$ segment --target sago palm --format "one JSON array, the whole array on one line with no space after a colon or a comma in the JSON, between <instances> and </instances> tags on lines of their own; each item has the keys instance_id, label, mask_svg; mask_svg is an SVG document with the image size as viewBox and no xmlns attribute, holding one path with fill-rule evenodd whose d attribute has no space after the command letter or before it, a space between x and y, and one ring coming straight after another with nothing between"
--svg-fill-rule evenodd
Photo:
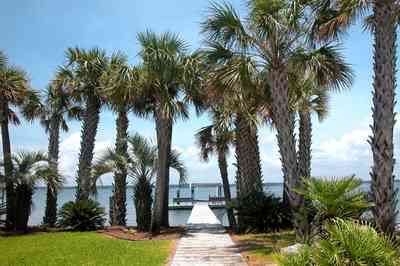
<instances>
[{"instance_id":1,"label":"sago palm","mask_svg":"<svg viewBox=\"0 0 400 266\"><path fill-rule=\"evenodd\" d=\"M142 114L154 117L156 126L158 153L158 161L155 198L152 225L152 231L156 233L160 230L160 226L169 226L168 215L169 189L169 162L168 157L171 151L172 131L174 121L179 118L186 118L188 115L188 100L191 100L187 93L190 90L198 83L191 79L195 73L193 70L195 65L191 57L188 53L186 43L176 35L168 32L159 35L151 31L147 31L138 35L138 39L141 47L140 56L142 60L141 75L141 94L145 100L143 102Z\"/></svg>"},{"instance_id":2,"label":"sago palm","mask_svg":"<svg viewBox=\"0 0 400 266\"><path fill-rule=\"evenodd\" d=\"M317 15L314 31L316 39L323 41L340 37L357 18L366 16L366 26L374 35L374 70L373 93L373 116L372 135L369 140L373 156L373 163L371 173L371 189L375 204L373 212L379 230L386 232L394 232L397 213L396 209L397 201L393 171L395 161L393 151L393 133L395 122L395 114L394 110L395 102L396 74L396 40L400 5L398 1L394 0L342 0L328 1L309 1L314 5Z\"/></svg>"},{"instance_id":3,"label":"sago palm","mask_svg":"<svg viewBox=\"0 0 400 266\"><path fill-rule=\"evenodd\" d=\"M127 157L128 142L128 128L129 124L128 115L129 111L134 110L135 102L138 97L137 83L138 75L138 70L128 65L126 56L120 53L116 53L111 56L109 70L102 77L102 81L101 86L103 87L104 93L107 97L107 101L111 109L117 114L116 125L116 137L115 150L117 155L121 157ZM109 206L113 209L111 220L111 225L126 225L126 184L127 170L125 164L120 163L114 174L113 206Z\"/></svg>"},{"instance_id":4,"label":"sago palm","mask_svg":"<svg viewBox=\"0 0 400 266\"><path fill-rule=\"evenodd\" d=\"M65 77L62 76L62 72L58 72L55 78L48 86L44 96L43 108L41 114L41 123L49 135L48 151L49 163L58 172L59 147L60 141L60 130L67 132L69 128L67 121L69 119L80 119L82 111L81 107L73 101L66 85ZM47 186L46 204L45 215L43 219L43 223L50 226L54 226L57 219L57 205L58 191L49 183Z\"/></svg>"},{"instance_id":5,"label":"sago palm","mask_svg":"<svg viewBox=\"0 0 400 266\"><path fill-rule=\"evenodd\" d=\"M78 102L82 103L84 110L82 116L81 144L79 157L77 177L76 176L77 185L76 200L82 200L88 199L90 191L91 179L91 169L96 135L100 116L100 112L105 100L100 82L102 76L108 68L109 64L109 59L103 50L96 48L88 50L77 48L69 48L66 53L67 60L67 64L62 70L68 84L72 93Z\"/></svg>"}]
</instances>

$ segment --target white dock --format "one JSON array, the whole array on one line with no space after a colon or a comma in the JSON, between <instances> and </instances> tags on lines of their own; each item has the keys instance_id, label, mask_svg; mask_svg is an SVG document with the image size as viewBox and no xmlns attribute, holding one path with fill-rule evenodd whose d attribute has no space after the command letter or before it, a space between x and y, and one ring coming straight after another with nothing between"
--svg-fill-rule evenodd
<instances>
[{"instance_id":1,"label":"white dock","mask_svg":"<svg viewBox=\"0 0 400 266\"><path fill-rule=\"evenodd\" d=\"M207 203L196 203L194 206L188 221L187 233L180 239L177 245L176 253L170 266L246 266L246 264L240 253L220 222L209 207Z\"/></svg>"}]
</instances>

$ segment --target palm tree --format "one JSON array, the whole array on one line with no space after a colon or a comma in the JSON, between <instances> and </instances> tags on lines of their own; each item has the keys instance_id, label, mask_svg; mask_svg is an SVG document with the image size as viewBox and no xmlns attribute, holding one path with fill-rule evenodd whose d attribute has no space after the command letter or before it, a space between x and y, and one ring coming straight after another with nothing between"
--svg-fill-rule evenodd
<instances>
[{"instance_id":1,"label":"palm tree","mask_svg":"<svg viewBox=\"0 0 400 266\"><path fill-rule=\"evenodd\" d=\"M6 181L7 216L6 223L7 228L14 228L16 220L16 197L12 178L13 168L11 148L9 132L9 124L10 122L17 125L21 123L16 113L9 107L12 105L17 106L23 104L30 90L27 74L21 69L17 67L9 65L7 57L0 51L0 118L3 150L4 170Z\"/></svg>"},{"instance_id":2,"label":"palm tree","mask_svg":"<svg viewBox=\"0 0 400 266\"><path fill-rule=\"evenodd\" d=\"M263 119L268 113L268 95L265 82L260 77L260 73L251 57L243 53L237 54L229 46L217 41L209 40L206 47L203 52L207 66L208 65L205 84L207 97L206 102L213 113L217 105L222 120L229 123L233 124L235 128L235 150L238 170L241 174L237 176L238 194L241 198L248 194L262 191L262 181L261 164L258 143L258 135L257 131L258 123L258 116L262 115Z\"/></svg>"},{"instance_id":3,"label":"palm tree","mask_svg":"<svg viewBox=\"0 0 400 266\"><path fill-rule=\"evenodd\" d=\"M188 118L188 112L187 107L189 98L188 90L192 91L197 84L192 78L194 74L194 62L193 57L187 54L187 45L178 36L168 32L158 35L151 31L147 31L138 35L138 39L142 48L140 54L142 59L141 78L141 87L144 104L143 113L148 116L152 115L155 120L157 137L158 153L158 161L155 199L152 224L152 231L155 233L159 232L161 226L169 226L168 215L169 189L169 162L168 158L171 148L173 122L178 118Z\"/></svg>"},{"instance_id":4,"label":"palm tree","mask_svg":"<svg viewBox=\"0 0 400 266\"><path fill-rule=\"evenodd\" d=\"M196 139L201 151L201 157L205 162L209 161L210 155L216 152L218 160L218 164L223 185L225 202L228 207L227 210L228 218L230 226L233 230L236 230L236 222L233 211L231 207L231 195L228 174L227 156L229 153L229 146L234 143L234 132L225 125L221 126L219 122L217 121L210 125L202 128L198 131L196 135ZM214 120L219 120L218 113L218 107L213 108L213 112Z\"/></svg>"},{"instance_id":5,"label":"palm tree","mask_svg":"<svg viewBox=\"0 0 400 266\"><path fill-rule=\"evenodd\" d=\"M27 231L27 225L30 214L32 202L32 196L34 192L35 186L39 180L43 180L51 187L56 190L61 183L61 180L55 170L48 163L48 158L44 153L38 152L21 152L12 157L13 167L13 177L12 181L15 188L16 206L16 217L15 228L19 231Z\"/></svg>"},{"instance_id":6,"label":"palm tree","mask_svg":"<svg viewBox=\"0 0 400 266\"><path fill-rule=\"evenodd\" d=\"M128 142L127 144L129 123L128 116L128 112L133 109L135 105L134 102L137 98L138 92L134 82L138 79L138 70L130 67L128 65L126 56L120 53L116 53L111 56L109 70L102 78L102 86L104 89L104 94L108 97L108 102L112 110L117 113L116 126L117 131L115 149L117 155L121 157L127 157ZM111 223L113 225L126 225L126 184L127 170L124 163L120 163L114 174L114 186L113 201Z\"/></svg>"},{"instance_id":7,"label":"palm tree","mask_svg":"<svg viewBox=\"0 0 400 266\"><path fill-rule=\"evenodd\" d=\"M314 57L319 56L318 65L314 65L294 64L289 74L289 96L293 112L297 112L299 119L298 167L300 177L311 177L311 153L312 131L312 121L311 117L312 113L317 114L319 121L323 121L326 117L328 113L329 95L331 92L335 92L350 88L352 84L353 74L351 67L344 60L337 47L333 46L326 46L313 52L315 53L302 54L308 56L307 61ZM331 69L328 71L321 71L322 68Z\"/></svg>"},{"instance_id":8,"label":"palm tree","mask_svg":"<svg viewBox=\"0 0 400 266\"><path fill-rule=\"evenodd\" d=\"M158 158L157 146L153 145L150 141L137 133L127 137L128 141L128 152L126 157L122 157L117 154L115 150L110 149L104 154L100 158L93 168L93 174L94 180L96 180L105 174L113 172L117 170L120 164L124 163L130 177L132 177L134 184L134 199L136 211L136 217L138 230L143 231L147 231L150 229L151 221L152 192L153 186L153 179L157 172ZM173 150L169 156L169 164L170 168L174 169L180 174L180 182L185 182L187 175L186 168L180 159L180 155L177 151Z\"/></svg>"},{"instance_id":9,"label":"palm tree","mask_svg":"<svg viewBox=\"0 0 400 266\"><path fill-rule=\"evenodd\" d=\"M395 106L396 70L396 40L399 15L399 2L394 0L383 1L377 0L366 1L362 0L345 0L341 1L322 1L314 3L317 8L317 18L314 27L315 38L322 41L338 38L357 18L366 14L372 9L372 14L366 17L366 27L371 30L374 36L374 71L373 94L373 116L372 135L369 140L373 156L373 164L371 172L371 191L375 202L374 215L378 229L385 232L394 232L397 212L396 210L397 202L393 171L394 166L393 143L393 132L395 121L394 104Z\"/></svg>"},{"instance_id":10,"label":"palm tree","mask_svg":"<svg viewBox=\"0 0 400 266\"><path fill-rule=\"evenodd\" d=\"M322 65L321 51L327 50L328 44L318 47L309 44L309 37L306 33L310 31L307 17L308 13L308 6L303 4L304 1L273 0L251 0L248 5L250 11L247 19L244 23L238 14L230 4L213 4L210 9L209 18L203 23L203 30L207 35L209 39L219 42L232 49L234 54L245 55L253 59L268 85L272 101L270 108L272 115L273 124L276 129L284 179L285 194L293 211L294 223L297 237L301 241L303 236L307 235L307 220L303 197L293 191L304 186L299 175L296 147L296 140L294 132L295 116L290 107L289 88L290 88L289 75L293 66L304 67L313 69ZM332 78L334 67L319 67L317 76L325 76Z\"/></svg>"},{"instance_id":11,"label":"palm tree","mask_svg":"<svg viewBox=\"0 0 400 266\"><path fill-rule=\"evenodd\" d=\"M47 88L45 96L41 118L41 123L49 134L48 153L49 163L58 173L58 167L60 135L60 130L67 132L69 128L67 123L67 119L79 119L82 112L81 107L77 104L73 102L65 82L65 77L63 77L61 72L58 72L55 78ZM58 192L54 187L50 181L47 185L47 191L45 215L43 219L44 224L51 226L55 225L57 218L57 202Z\"/></svg>"},{"instance_id":12,"label":"palm tree","mask_svg":"<svg viewBox=\"0 0 400 266\"><path fill-rule=\"evenodd\" d=\"M77 48L69 48L66 53L67 60L67 64L63 69L63 74L74 96L78 102L82 102L84 106L81 140L77 177L77 186L76 200L83 200L88 199L90 193L91 177L91 168L96 135L99 121L101 108L105 100L101 87L100 81L102 76L109 67L109 59L103 50L96 48L88 50Z\"/></svg>"}]
</instances>

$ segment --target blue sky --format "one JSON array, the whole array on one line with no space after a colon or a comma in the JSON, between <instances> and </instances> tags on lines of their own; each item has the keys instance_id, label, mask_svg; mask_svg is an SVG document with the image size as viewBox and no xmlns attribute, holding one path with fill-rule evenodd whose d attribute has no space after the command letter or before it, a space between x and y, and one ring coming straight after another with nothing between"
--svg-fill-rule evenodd
<instances>
[{"instance_id":1,"label":"blue sky","mask_svg":"<svg viewBox=\"0 0 400 266\"><path fill-rule=\"evenodd\" d=\"M52 77L58 65L64 63L64 52L67 47L78 46L84 48L96 46L106 49L108 53L119 50L127 54L131 63L136 63L139 49L136 39L137 33L149 29L157 32L170 31L177 33L188 42L193 50L201 46L201 37L199 33L199 23L205 16L209 2L200 0L194 1L173 0L163 1L150 0L144 1L120 0L89 0L85 1L77 0L64 1L46 0L15 0L3 2L0 12L0 28L1 36L0 47L8 56L11 63L21 66L28 72L33 86L38 89L43 89ZM368 181L371 156L366 140L370 133L369 126L371 118L372 80L372 42L370 34L362 31L360 25L355 25L343 41L343 51L349 63L353 65L356 76L353 88L338 95L332 95L330 106L330 116L322 123L314 122L313 147L313 176L341 176L353 173ZM178 122L173 131L173 146L181 152L188 167L191 180L196 182L219 181L218 169L215 159L207 164L200 162L193 135L197 130L208 123L207 114L197 118L193 113L190 120ZM280 162L274 132L268 128L261 128L259 134L264 182L281 182ZM36 123L30 124L24 123L20 128L11 127L11 137L14 150L47 149L47 137L41 127ZM79 145L80 123L72 122L70 132L62 134L61 145L61 168L71 184L75 173ZM114 115L105 109L102 114L95 150L98 155L105 147L113 145L115 130ZM130 129L154 139L154 122L150 120L146 121L131 117ZM230 1L244 13L243 1ZM400 155L397 141L399 134L397 127L395 133L396 156ZM231 165L230 174L233 182L234 169ZM104 183L109 184L111 178L105 178ZM172 182L177 182L174 173ZM397 166L395 174L400 173Z\"/></svg>"}]
</instances>

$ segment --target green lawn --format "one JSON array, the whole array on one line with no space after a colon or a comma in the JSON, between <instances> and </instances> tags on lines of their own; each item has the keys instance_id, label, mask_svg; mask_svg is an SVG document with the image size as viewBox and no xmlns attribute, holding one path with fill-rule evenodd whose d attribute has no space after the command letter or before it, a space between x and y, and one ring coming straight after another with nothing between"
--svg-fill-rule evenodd
<instances>
[{"instance_id":1,"label":"green lawn","mask_svg":"<svg viewBox=\"0 0 400 266\"><path fill-rule=\"evenodd\" d=\"M157 266L166 264L173 241L164 240L150 241L128 241L112 239L94 232L90 233L62 233L40 233L32 235L5 237L0 236L0 264L3 266L17 266L24 265L28 266L63 265L86 265L122 266L129 265Z\"/></svg>"},{"instance_id":2,"label":"green lawn","mask_svg":"<svg viewBox=\"0 0 400 266\"><path fill-rule=\"evenodd\" d=\"M247 234L239 235L234 236L236 240L242 248L244 255L249 258L251 263L252 261L254 265L263 265L262 263L269 265L275 263L272 256L274 252L278 252L280 248L286 247L295 243L295 237L294 233L290 231L285 232L275 233Z\"/></svg>"}]
</instances>

